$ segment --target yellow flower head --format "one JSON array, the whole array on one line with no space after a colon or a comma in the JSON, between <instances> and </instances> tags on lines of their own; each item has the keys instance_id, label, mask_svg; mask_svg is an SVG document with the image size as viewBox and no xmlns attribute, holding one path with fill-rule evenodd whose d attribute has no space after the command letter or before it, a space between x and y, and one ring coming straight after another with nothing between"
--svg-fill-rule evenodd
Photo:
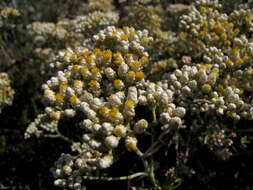
<instances>
[{"instance_id":1,"label":"yellow flower head","mask_svg":"<svg viewBox=\"0 0 253 190\"><path fill-rule=\"evenodd\" d=\"M70 102L74 104L78 102L78 98L74 95L70 97Z\"/></svg>"},{"instance_id":2,"label":"yellow flower head","mask_svg":"<svg viewBox=\"0 0 253 190\"><path fill-rule=\"evenodd\" d=\"M74 72L78 72L80 67L79 65L73 65L72 68L73 73Z\"/></svg>"},{"instance_id":3,"label":"yellow flower head","mask_svg":"<svg viewBox=\"0 0 253 190\"><path fill-rule=\"evenodd\" d=\"M59 89L62 90L66 89L68 86L66 82L64 82L59 85Z\"/></svg>"},{"instance_id":4,"label":"yellow flower head","mask_svg":"<svg viewBox=\"0 0 253 190\"><path fill-rule=\"evenodd\" d=\"M99 88L99 83L95 80L91 80L88 84L90 87L95 88Z\"/></svg>"},{"instance_id":5,"label":"yellow flower head","mask_svg":"<svg viewBox=\"0 0 253 190\"><path fill-rule=\"evenodd\" d=\"M115 107L111 109L109 113L109 117L114 118L118 115L119 111L118 108Z\"/></svg>"},{"instance_id":6,"label":"yellow flower head","mask_svg":"<svg viewBox=\"0 0 253 190\"><path fill-rule=\"evenodd\" d=\"M89 71L88 67L84 66L85 67L82 67L80 71L82 72L80 73L87 73Z\"/></svg>"},{"instance_id":7,"label":"yellow flower head","mask_svg":"<svg viewBox=\"0 0 253 190\"><path fill-rule=\"evenodd\" d=\"M133 64L138 70L142 65L140 61L134 61Z\"/></svg>"},{"instance_id":8,"label":"yellow flower head","mask_svg":"<svg viewBox=\"0 0 253 190\"><path fill-rule=\"evenodd\" d=\"M124 86L124 82L123 84L122 80L117 79L115 80L114 80L113 84L116 89L120 89Z\"/></svg>"},{"instance_id":9,"label":"yellow flower head","mask_svg":"<svg viewBox=\"0 0 253 190\"><path fill-rule=\"evenodd\" d=\"M125 105L125 106L129 107L133 107L135 104L135 102L133 100L130 99L126 100Z\"/></svg>"},{"instance_id":10,"label":"yellow flower head","mask_svg":"<svg viewBox=\"0 0 253 190\"><path fill-rule=\"evenodd\" d=\"M110 109L108 107L102 106L103 107L99 108L99 114L104 115L110 114L109 113Z\"/></svg>"},{"instance_id":11,"label":"yellow flower head","mask_svg":"<svg viewBox=\"0 0 253 190\"><path fill-rule=\"evenodd\" d=\"M106 50L102 52L101 55L103 58L103 59L108 60L110 60L112 57L112 52L110 50Z\"/></svg>"},{"instance_id":12,"label":"yellow flower head","mask_svg":"<svg viewBox=\"0 0 253 190\"><path fill-rule=\"evenodd\" d=\"M55 97L56 99L56 101L62 101L64 99L64 95L60 93L56 93Z\"/></svg>"},{"instance_id":13,"label":"yellow flower head","mask_svg":"<svg viewBox=\"0 0 253 190\"><path fill-rule=\"evenodd\" d=\"M121 40L128 40L128 36L126 34L122 34L121 36Z\"/></svg>"},{"instance_id":14,"label":"yellow flower head","mask_svg":"<svg viewBox=\"0 0 253 190\"><path fill-rule=\"evenodd\" d=\"M95 67L94 66L91 70L92 73L98 73L100 71L99 68Z\"/></svg>"},{"instance_id":15,"label":"yellow flower head","mask_svg":"<svg viewBox=\"0 0 253 190\"><path fill-rule=\"evenodd\" d=\"M59 120L60 118L60 113L58 112L53 112L50 114L50 118L54 120Z\"/></svg>"},{"instance_id":16,"label":"yellow flower head","mask_svg":"<svg viewBox=\"0 0 253 190\"><path fill-rule=\"evenodd\" d=\"M138 80L142 80L145 76L143 72L136 72L136 79Z\"/></svg>"}]
</instances>

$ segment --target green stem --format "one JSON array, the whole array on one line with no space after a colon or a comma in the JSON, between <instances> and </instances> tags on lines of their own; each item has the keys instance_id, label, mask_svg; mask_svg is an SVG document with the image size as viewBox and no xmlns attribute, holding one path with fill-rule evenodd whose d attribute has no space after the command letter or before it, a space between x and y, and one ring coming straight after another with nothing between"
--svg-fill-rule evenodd
<instances>
[{"instance_id":1,"label":"green stem","mask_svg":"<svg viewBox=\"0 0 253 190\"><path fill-rule=\"evenodd\" d=\"M49 138L60 138L70 143L73 143L74 141L67 137L63 135L59 132L57 130L57 134L50 134L44 135L44 137Z\"/></svg>"},{"instance_id":2,"label":"green stem","mask_svg":"<svg viewBox=\"0 0 253 190\"><path fill-rule=\"evenodd\" d=\"M136 152L136 154L141 158L145 171L148 172L149 170L149 164L147 160L143 157L144 154L138 149L134 151Z\"/></svg>"},{"instance_id":3,"label":"green stem","mask_svg":"<svg viewBox=\"0 0 253 190\"><path fill-rule=\"evenodd\" d=\"M148 162L143 156L144 154L138 149L135 151L137 155L141 158L142 161L144 166L145 172L150 179L152 183L155 186L153 187L158 187L156 183L154 172L153 160L151 158L151 162L149 164Z\"/></svg>"},{"instance_id":4,"label":"green stem","mask_svg":"<svg viewBox=\"0 0 253 190\"><path fill-rule=\"evenodd\" d=\"M155 124L157 124L156 109L156 107L153 107L152 110L152 115L153 119L152 123Z\"/></svg>"},{"instance_id":5,"label":"green stem","mask_svg":"<svg viewBox=\"0 0 253 190\"><path fill-rule=\"evenodd\" d=\"M87 176L83 176L83 179L86 180L96 180L109 181L113 181L126 180L130 180L137 177L143 176L147 176L149 175L145 172L137 172L139 173L135 173L127 176L113 177L101 177Z\"/></svg>"},{"instance_id":6,"label":"green stem","mask_svg":"<svg viewBox=\"0 0 253 190\"><path fill-rule=\"evenodd\" d=\"M151 174L149 175L152 183L155 186L153 187L157 187L158 186L156 182L154 170L154 162L152 154L151 156L149 172ZM151 128L151 134L152 132L151 139L151 146L154 142L154 126L158 125L157 124L156 109L156 107L153 107L152 112L153 118L153 122L152 120L153 126Z\"/></svg>"},{"instance_id":7,"label":"green stem","mask_svg":"<svg viewBox=\"0 0 253 190\"><path fill-rule=\"evenodd\" d=\"M162 133L160 135L157 140L157 141L154 142L148 149L144 154L144 158L145 157L151 156L154 152L158 151L159 149L156 148L163 146L161 144L161 143L164 144L163 140L162 142L163 137L167 134L169 130L167 130ZM156 151L154 151L155 149Z\"/></svg>"}]
</instances>

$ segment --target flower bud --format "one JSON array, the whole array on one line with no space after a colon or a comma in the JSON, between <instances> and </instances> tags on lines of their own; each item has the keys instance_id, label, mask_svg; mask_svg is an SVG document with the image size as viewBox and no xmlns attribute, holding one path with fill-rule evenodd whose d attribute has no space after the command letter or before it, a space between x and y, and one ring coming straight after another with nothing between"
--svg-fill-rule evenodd
<instances>
[{"instance_id":1,"label":"flower bud","mask_svg":"<svg viewBox=\"0 0 253 190\"><path fill-rule=\"evenodd\" d=\"M144 119L139 120L137 123L136 123L134 127L134 131L138 134L140 134L144 132L147 128L148 126L148 122Z\"/></svg>"},{"instance_id":2,"label":"flower bud","mask_svg":"<svg viewBox=\"0 0 253 190\"><path fill-rule=\"evenodd\" d=\"M117 147L119 143L119 139L116 137L112 135L105 138L105 143L108 148L112 149Z\"/></svg>"},{"instance_id":3,"label":"flower bud","mask_svg":"<svg viewBox=\"0 0 253 190\"><path fill-rule=\"evenodd\" d=\"M125 141L125 145L128 151L133 151L137 150L137 139L134 137L132 137L128 136Z\"/></svg>"}]
</instances>

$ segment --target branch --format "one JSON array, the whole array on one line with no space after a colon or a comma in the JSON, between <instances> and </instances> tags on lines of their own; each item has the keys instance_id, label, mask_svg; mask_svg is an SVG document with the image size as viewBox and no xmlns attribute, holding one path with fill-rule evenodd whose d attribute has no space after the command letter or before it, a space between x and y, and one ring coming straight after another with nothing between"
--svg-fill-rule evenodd
<instances>
[{"instance_id":1,"label":"branch","mask_svg":"<svg viewBox=\"0 0 253 190\"><path fill-rule=\"evenodd\" d=\"M134 151L136 152L136 154L140 157L142 161L146 172L149 172L149 165L147 161L144 157L144 154L138 149Z\"/></svg>"},{"instance_id":2,"label":"branch","mask_svg":"<svg viewBox=\"0 0 253 190\"><path fill-rule=\"evenodd\" d=\"M55 134L51 134L43 135L43 137L50 138L59 138L64 140L70 143L73 143L74 141L67 137L59 133Z\"/></svg>"},{"instance_id":3,"label":"branch","mask_svg":"<svg viewBox=\"0 0 253 190\"><path fill-rule=\"evenodd\" d=\"M160 134L160 135L157 140L157 141L154 142L148 149L144 154L143 157L147 157L152 155L154 153L159 150L162 145L159 143L163 143L164 144L162 140L162 139L169 131L168 129L166 130ZM157 146L160 148L155 147Z\"/></svg>"},{"instance_id":4,"label":"branch","mask_svg":"<svg viewBox=\"0 0 253 190\"><path fill-rule=\"evenodd\" d=\"M100 176L102 177L87 176L83 176L83 179L86 180L96 180L109 181L113 181L126 180L130 180L140 176L147 176L149 175L145 172L137 172L139 173L135 173L127 176L115 177L104 177Z\"/></svg>"}]
</instances>

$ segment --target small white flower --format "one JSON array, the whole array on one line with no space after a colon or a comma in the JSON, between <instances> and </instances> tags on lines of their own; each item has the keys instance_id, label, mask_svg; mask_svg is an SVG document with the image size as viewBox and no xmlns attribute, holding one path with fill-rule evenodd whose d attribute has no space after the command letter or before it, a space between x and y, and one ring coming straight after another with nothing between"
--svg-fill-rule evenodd
<instances>
[{"instance_id":1,"label":"small white flower","mask_svg":"<svg viewBox=\"0 0 253 190\"><path fill-rule=\"evenodd\" d=\"M67 95L70 96L74 96L75 95L75 91L70 87L67 87L66 92Z\"/></svg>"},{"instance_id":2,"label":"small white flower","mask_svg":"<svg viewBox=\"0 0 253 190\"><path fill-rule=\"evenodd\" d=\"M134 131L138 134L140 134L144 132L148 127L148 122L144 119L142 119L138 121L134 126Z\"/></svg>"},{"instance_id":3,"label":"small white flower","mask_svg":"<svg viewBox=\"0 0 253 190\"><path fill-rule=\"evenodd\" d=\"M91 147L95 149L97 149L101 147L102 143L96 140L93 139L88 142Z\"/></svg>"},{"instance_id":4,"label":"small white flower","mask_svg":"<svg viewBox=\"0 0 253 190\"><path fill-rule=\"evenodd\" d=\"M75 110L71 109L66 109L65 108L64 113L67 117L71 117L70 118L75 116L76 112Z\"/></svg>"},{"instance_id":5,"label":"small white flower","mask_svg":"<svg viewBox=\"0 0 253 190\"><path fill-rule=\"evenodd\" d=\"M120 77L124 77L127 73L129 69L129 66L127 64L123 63L118 67L118 68L117 72Z\"/></svg>"},{"instance_id":6,"label":"small white flower","mask_svg":"<svg viewBox=\"0 0 253 190\"><path fill-rule=\"evenodd\" d=\"M99 164L98 162L100 168L103 169L107 168L111 166L113 162L113 156L111 155L107 155L105 156L99 160Z\"/></svg>"},{"instance_id":7,"label":"small white flower","mask_svg":"<svg viewBox=\"0 0 253 190\"><path fill-rule=\"evenodd\" d=\"M114 129L113 131L115 135L121 137L119 136L124 136L125 135L127 130L125 126L123 125L117 125Z\"/></svg>"},{"instance_id":8,"label":"small white flower","mask_svg":"<svg viewBox=\"0 0 253 190\"><path fill-rule=\"evenodd\" d=\"M109 67L105 69L105 74L107 78L111 80L115 79L116 75L116 72L111 68Z\"/></svg>"},{"instance_id":9,"label":"small white flower","mask_svg":"<svg viewBox=\"0 0 253 190\"><path fill-rule=\"evenodd\" d=\"M119 143L119 139L116 137L112 135L107 137L106 136L104 143L105 141L105 145L110 149L116 148L117 147Z\"/></svg>"},{"instance_id":10,"label":"small white flower","mask_svg":"<svg viewBox=\"0 0 253 190\"><path fill-rule=\"evenodd\" d=\"M72 169L69 165L65 165L63 168L63 172L67 175L71 175L72 171Z\"/></svg>"},{"instance_id":11,"label":"small white flower","mask_svg":"<svg viewBox=\"0 0 253 190\"><path fill-rule=\"evenodd\" d=\"M182 121L181 118L177 117L172 117L174 118L171 118L169 123L171 126L175 126L178 127L182 125Z\"/></svg>"},{"instance_id":12,"label":"small white flower","mask_svg":"<svg viewBox=\"0 0 253 190\"><path fill-rule=\"evenodd\" d=\"M185 108L181 107L177 107L174 111L174 115L180 117L180 118L184 117L184 116L186 112Z\"/></svg>"},{"instance_id":13,"label":"small white flower","mask_svg":"<svg viewBox=\"0 0 253 190\"><path fill-rule=\"evenodd\" d=\"M55 93L51 90L48 89L44 91L44 97L50 101L53 102L55 102L56 98L55 100Z\"/></svg>"},{"instance_id":14,"label":"small white flower","mask_svg":"<svg viewBox=\"0 0 253 190\"><path fill-rule=\"evenodd\" d=\"M100 130L102 126L99 124L94 124L92 129L93 133L96 133L100 131L98 130Z\"/></svg>"},{"instance_id":15,"label":"small white flower","mask_svg":"<svg viewBox=\"0 0 253 190\"><path fill-rule=\"evenodd\" d=\"M147 105L147 98L144 96L139 96L138 99L139 104L142 105Z\"/></svg>"},{"instance_id":16,"label":"small white flower","mask_svg":"<svg viewBox=\"0 0 253 190\"><path fill-rule=\"evenodd\" d=\"M128 151L133 151L137 150L137 139L135 137L127 136L126 140L125 141L125 145Z\"/></svg>"},{"instance_id":17,"label":"small white flower","mask_svg":"<svg viewBox=\"0 0 253 190\"><path fill-rule=\"evenodd\" d=\"M114 128L111 123L107 122L104 122L102 125L101 130L100 128L100 132L104 135L109 136L107 135L111 135L112 131L113 133Z\"/></svg>"},{"instance_id":18,"label":"small white flower","mask_svg":"<svg viewBox=\"0 0 253 190\"><path fill-rule=\"evenodd\" d=\"M171 118L170 114L166 112L165 112L161 114L160 115L160 119L161 123L166 124L168 124Z\"/></svg>"},{"instance_id":19,"label":"small white flower","mask_svg":"<svg viewBox=\"0 0 253 190\"><path fill-rule=\"evenodd\" d=\"M132 100L136 105L138 103L138 99L137 88L134 86L132 86L128 88L128 92L127 99L128 99Z\"/></svg>"},{"instance_id":20,"label":"small white flower","mask_svg":"<svg viewBox=\"0 0 253 190\"><path fill-rule=\"evenodd\" d=\"M95 98L90 101L90 105L92 109L97 110L101 107L103 106L103 101L102 103L101 99L97 98Z\"/></svg>"}]
</instances>

